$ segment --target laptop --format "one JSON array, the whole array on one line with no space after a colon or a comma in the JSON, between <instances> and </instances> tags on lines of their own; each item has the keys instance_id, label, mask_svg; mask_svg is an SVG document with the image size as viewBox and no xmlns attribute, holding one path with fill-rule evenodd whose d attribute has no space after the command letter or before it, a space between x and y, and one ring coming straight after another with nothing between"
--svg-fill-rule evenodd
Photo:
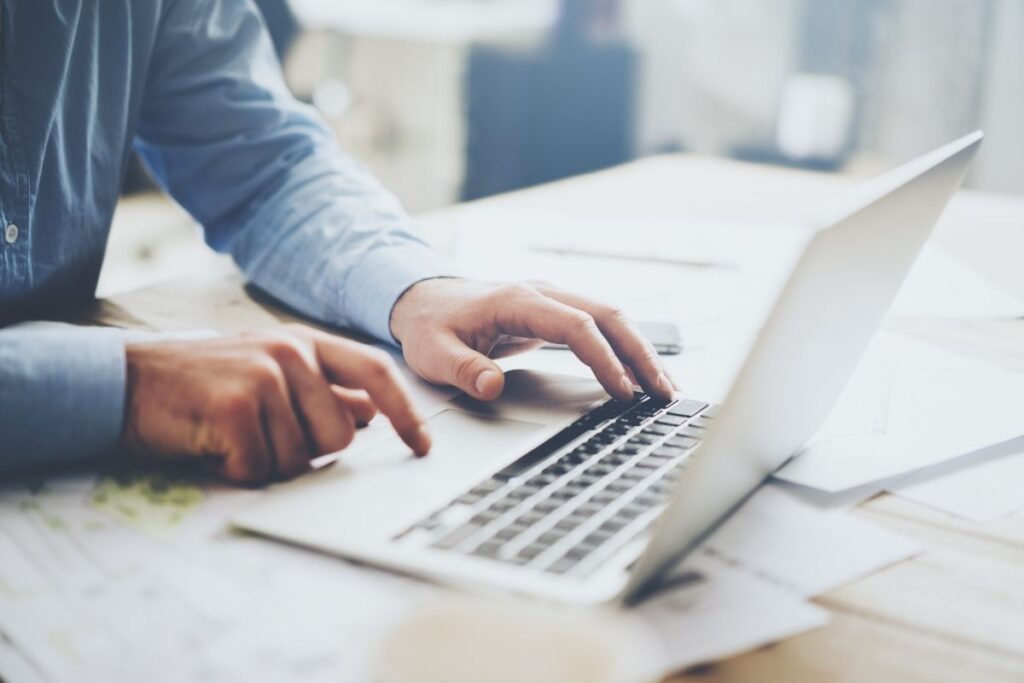
<instances>
[{"instance_id":1,"label":"laptop","mask_svg":"<svg viewBox=\"0 0 1024 683\"><path fill-rule=\"evenodd\" d=\"M430 456L416 461L395 436L382 432L342 454L336 466L272 488L261 502L237 514L232 522L241 529L362 562L465 587L526 594L557 602L630 604L657 590L667 574L815 433L840 395L928 236L963 177L983 138L977 131L859 187L828 215L813 222L793 267L721 406L687 396L664 401L638 392L631 401L610 400L593 380L524 371L509 372L503 398L486 404L462 395L440 405L429 419L435 446Z\"/></svg>"}]
</instances>

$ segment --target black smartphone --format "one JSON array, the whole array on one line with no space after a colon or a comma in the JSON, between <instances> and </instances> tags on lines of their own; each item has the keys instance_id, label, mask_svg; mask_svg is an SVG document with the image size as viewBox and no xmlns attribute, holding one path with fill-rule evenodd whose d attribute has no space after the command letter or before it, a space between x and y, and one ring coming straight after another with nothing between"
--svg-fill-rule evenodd
<instances>
[{"instance_id":1,"label":"black smartphone","mask_svg":"<svg viewBox=\"0 0 1024 683\"><path fill-rule=\"evenodd\" d=\"M662 355L676 355L682 353L683 347L680 332L676 325L668 322L648 321L637 321L637 326L641 332L652 344L657 352ZM556 344L547 344L542 348L553 349L566 349L566 345Z\"/></svg>"}]
</instances>

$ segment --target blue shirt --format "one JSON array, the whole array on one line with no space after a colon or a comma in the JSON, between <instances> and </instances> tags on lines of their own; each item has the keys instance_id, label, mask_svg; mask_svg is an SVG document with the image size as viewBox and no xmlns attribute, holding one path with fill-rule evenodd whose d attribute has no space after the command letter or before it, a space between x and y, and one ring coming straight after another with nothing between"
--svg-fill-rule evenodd
<instances>
[{"instance_id":1,"label":"blue shirt","mask_svg":"<svg viewBox=\"0 0 1024 683\"><path fill-rule=\"evenodd\" d=\"M396 200L339 148L322 119L288 93L260 15L249 0L0 0L0 323L42 316L93 297L111 220L131 150L137 149L160 184L202 224L206 241L217 250L228 251L254 284L300 311L331 324L355 328L390 342L389 316L396 299L415 282L447 273L445 265L417 236ZM93 328L35 329L19 327L0 329L0 469L88 457L110 452L117 444L124 410L125 333Z\"/></svg>"}]
</instances>

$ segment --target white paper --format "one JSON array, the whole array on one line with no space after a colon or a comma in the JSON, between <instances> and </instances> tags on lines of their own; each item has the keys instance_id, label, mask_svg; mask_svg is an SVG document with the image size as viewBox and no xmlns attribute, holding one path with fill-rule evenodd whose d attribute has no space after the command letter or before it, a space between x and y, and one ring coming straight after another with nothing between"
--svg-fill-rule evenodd
<instances>
[{"instance_id":1,"label":"white paper","mask_svg":"<svg viewBox=\"0 0 1024 683\"><path fill-rule=\"evenodd\" d=\"M929 243L921 252L892 306L890 316L949 318L1018 318L1024 315L1024 300L998 287L976 270L967 265L939 246Z\"/></svg>"},{"instance_id":2,"label":"white paper","mask_svg":"<svg viewBox=\"0 0 1024 683\"><path fill-rule=\"evenodd\" d=\"M903 480L889 489L895 494L922 504L968 519L985 522L1005 517L1024 509L1024 437L986 449L974 455L973 462L947 473L923 472Z\"/></svg>"},{"instance_id":3,"label":"white paper","mask_svg":"<svg viewBox=\"0 0 1024 683\"><path fill-rule=\"evenodd\" d=\"M701 551L710 558L807 597L816 596L921 552L923 547L918 543L839 511L823 511L796 499L776 485L766 485L760 490L708 539Z\"/></svg>"},{"instance_id":4,"label":"white paper","mask_svg":"<svg viewBox=\"0 0 1024 683\"><path fill-rule=\"evenodd\" d=\"M678 571L682 575L691 570L697 572L701 579L675 589L670 589L643 603L627 616L651 631L664 654L660 666L663 674L697 664L716 660L790 637L825 625L828 621L827 611L805 602L788 591L706 558L696 557Z\"/></svg>"},{"instance_id":5,"label":"white paper","mask_svg":"<svg viewBox=\"0 0 1024 683\"><path fill-rule=\"evenodd\" d=\"M81 476L3 486L0 498L0 628L25 658L41 667L45 678L57 680L331 680L364 680L366 646L398 612L414 605L423 585L410 580L355 567L342 561L249 537L226 533L223 519L249 493L202 488L198 500L193 485L170 482L167 497L139 490L145 475L118 476L114 479ZM17 660L0 657L0 676L14 677Z\"/></svg>"},{"instance_id":6,"label":"white paper","mask_svg":"<svg viewBox=\"0 0 1024 683\"><path fill-rule=\"evenodd\" d=\"M963 359L921 342L890 333L879 334L823 427L802 452L776 474L777 478L833 493L894 477L1024 435L1024 374L1003 370L984 363Z\"/></svg>"}]
</instances>

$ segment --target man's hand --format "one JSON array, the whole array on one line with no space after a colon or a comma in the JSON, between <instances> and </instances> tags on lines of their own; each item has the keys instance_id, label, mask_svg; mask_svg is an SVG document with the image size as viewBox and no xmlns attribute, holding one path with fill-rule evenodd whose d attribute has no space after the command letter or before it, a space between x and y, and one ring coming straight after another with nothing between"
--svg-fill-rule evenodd
<instances>
[{"instance_id":1,"label":"man's hand","mask_svg":"<svg viewBox=\"0 0 1024 683\"><path fill-rule=\"evenodd\" d=\"M224 477L239 483L252 483L296 475L310 469L310 459L343 449L352 441L356 426L372 420L378 409L387 416L400 437L419 455L426 454L431 445L429 434L392 359L380 350L300 326L287 326L280 331L219 339L129 346L127 350L128 386L122 444L129 452L155 457L202 456Z\"/></svg>"},{"instance_id":2,"label":"man's hand","mask_svg":"<svg viewBox=\"0 0 1024 683\"><path fill-rule=\"evenodd\" d=\"M537 347L544 341L567 344L580 359L590 367L609 395L624 399L632 398L634 381L653 394L668 399L675 390L654 349L619 310L544 284L521 284L501 285L457 279L432 279L415 284L397 301L391 316L391 330L402 345L406 361L414 371L431 382L454 385L478 399L491 400L499 396L505 383L501 369L491 359Z\"/></svg>"}]
</instances>

